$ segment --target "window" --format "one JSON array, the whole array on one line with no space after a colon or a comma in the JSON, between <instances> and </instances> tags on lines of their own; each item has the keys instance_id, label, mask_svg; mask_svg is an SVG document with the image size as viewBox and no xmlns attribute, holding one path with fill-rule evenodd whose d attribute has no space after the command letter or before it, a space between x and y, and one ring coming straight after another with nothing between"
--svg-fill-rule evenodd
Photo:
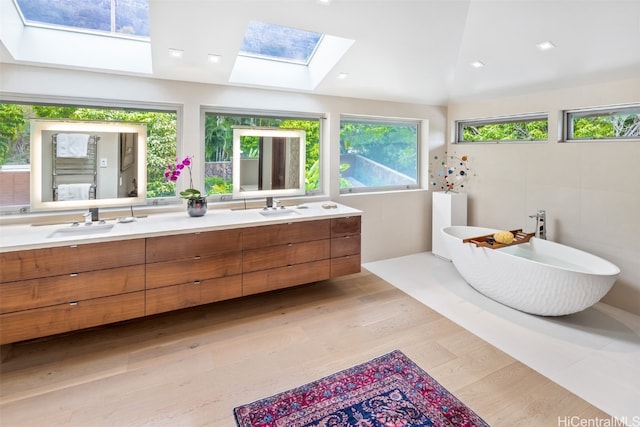
<instances>
[{"instance_id":1,"label":"window","mask_svg":"<svg viewBox=\"0 0 640 427\"><path fill-rule=\"evenodd\" d=\"M340 127L340 188L342 193L383 190L417 188L419 180L418 173L419 122L390 119L380 119L342 116Z\"/></svg>"},{"instance_id":2,"label":"window","mask_svg":"<svg viewBox=\"0 0 640 427\"><path fill-rule=\"evenodd\" d=\"M36 118L69 119L76 120L122 121L143 122L147 124L147 183L146 194L148 198L175 197L175 184L165 181L163 174L167 163L175 159L176 155L177 112L145 109L128 109L108 107L102 108L60 104L38 104L0 103L0 180L2 191L0 195L0 206L5 210L11 210L10 207L24 208L30 204L30 125L29 120Z\"/></svg>"},{"instance_id":3,"label":"window","mask_svg":"<svg viewBox=\"0 0 640 427\"><path fill-rule=\"evenodd\" d=\"M565 141L580 140L615 140L636 139L640 138L640 105L633 105L631 106L565 111L564 118Z\"/></svg>"},{"instance_id":4,"label":"window","mask_svg":"<svg viewBox=\"0 0 640 427\"><path fill-rule=\"evenodd\" d=\"M233 126L268 127L305 130L306 134L306 150L305 185L307 194L321 191L320 168L321 117L290 114L276 114L272 115L246 112L235 112L231 113L210 111L204 112L205 176L205 191L211 195L218 195L222 199L232 194L233 186L232 160L233 148Z\"/></svg>"},{"instance_id":5,"label":"window","mask_svg":"<svg viewBox=\"0 0 640 427\"><path fill-rule=\"evenodd\" d=\"M548 140L548 120L547 115L537 114L533 115L476 120L470 121L460 121L456 122L457 128L456 142L460 143L465 142L487 142L516 141L544 141Z\"/></svg>"},{"instance_id":6,"label":"window","mask_svg":"<svg viewBox=\"0 0 640 427\"><path fill-rule=\"evenodd\" d=\"M256 21L251 21L243 40L240 53L244 55L261 57L262 58L308 65L316 49L322 38L322 34Z\"/></svg>"},{"instance_id":7,"label":"window","mask_svg":"<svg viewBox=\"0 0 640 427\"><path fill-rule=\"evenodd\" d=\"M26 23L34 23L54 25L93 32L108 33L123 35L130 35L149 38L149 9L148 0L120 0L116 1L106 0L63 1L39 0L15 0Z\"/></svg>"}]
</instances>

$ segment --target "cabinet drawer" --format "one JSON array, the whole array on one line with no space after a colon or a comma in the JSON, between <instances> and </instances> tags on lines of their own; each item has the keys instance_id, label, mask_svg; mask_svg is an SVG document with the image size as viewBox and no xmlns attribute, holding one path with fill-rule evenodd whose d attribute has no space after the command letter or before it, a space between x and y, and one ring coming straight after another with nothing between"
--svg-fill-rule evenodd
<instances>
[{"instance_id":1,"label":"cabinet drawer","mask_svg":"<svg viewBox=\"0 0 640 427\"><path fill-rule=\"evenodd\" d=\"M351 255L343 257L331 259L331 276L332 278L350 274L357 273L361 271L361 258L360 253L356 255Z\"/></svg>"},{"instance_id":2,"label":"cabinet drawer","mask_svg":"<svg viewBox=\"0 0 640 427\"><path fill-rule=\"evenodd\" d=\"M4 344L86 328L144 316L145 300L144 290L120 295L81 301L76 304L64 304L5 314L0 315L0 344Z\"/></svg>"},{"instance_id":3,"label":"cabinet drawer","mask_svg":"<svg viewBox=\"0 0 640 427\"><path fill-rule=\"evenodd\" d=\"M245 250L243 254L243 272L250 272L254 271L299 264L330 258L330 239L309 242L297 243L292 243L285 245L264 248Z\"/></svg>"},{"instance_id":4,"label":"cabinet drawer","mask_svg":"<svg viewBox=\"0 0 640 427\"><path fill-rule=\"evenodd\" d=\"M178 284L204 280L214 278L240 274L242 266L242 252L231 252L212 256L196 257L189 259L180 259L178 260L147 264L146 269L146 288L149 289Z\"/></svg>"},{"instance_id":5,"label":"cabinet drawer","mask_svg":"<svg viewBox=\"0 0 640 427\"><path fill-rule=\"evenodd\" d=\"M86 272L75 273L70 275L58 276L20 281L0 284L0 313L4 313L60 304L136 291L144 290L145 282L145 265L137 265L128 267Z\"/></svg>"},{"instance_id":6,"label":"cabinet drawer","mask_svg":"<svg viewBox=\"0 0 640 427\"><path fill-rule=\"evenodd\" d=\"M243 249L250 249L273 246L283 245L294 243L326 239L330 238L330 220L319 220L315 221L296 222L248 228L243 231Z\"/></svg>"},{"instance_id":7,"label":"cabinet drawer","mask_svg":"<svg viewBox=\"0 0 640 427\"><path fill-rule=\"evenodd\" d=\"M337 218L331 219L331 237L339 237L349 235L357 235L361 234L361 216L354 216L350 217Z\"/></svg>"},{"instance_id":8,"label":"cabinet drawer","mask_svg":"<svg viewBox=\"0 0 640 427\"><path fill-rule=\"evenodd\" d=\"M242 234L241 230L226 230L165 236L147 238L146 249L146 262L153 262L166 261L185 258L192 258L198 256L202 257L227 252L240 251Z\"/></svg>"},{"instance_id":9,"label":"cabinet drawer","mask_svg":"<svg viewBox=\"0 0 640 427\"><path fill-rule=\"evenodd\" d=\"M330 278L330 260L327 259L293 266L276 268L248 273L243 274L243 295L247 295L309 283Z\"/></svg>"},{"instance_id":10,"label":"cabinet drawer","mask_svg":"<svg viewBox=\"0 0 640 427\"><path fill-rule=\"evenodd\" d=\"M345 236L331 239L331 258L342 257L348 255L353 255L361 253L361 240L359 235L355 236L346 235L348 236Z\"/></svg>"},{"instance_id":11,"label":"cabinet drawer","mask_svg":"<svg viewBox=\"0 0 640 427\"><path fill-rule=\"evenodd\" d=\"M234 298L242 296L242 277L239 275L223 278L204 280L197 283L189 283L148 290L146 297L146 315L150 315L170 311Z\"/></svg>"},{"instance_id":12,"label":"cabinet drawer","mask_svg":"<svg viewBox=\"0 0 640 427\"><path fill-rule=\"evenodd\" d=\"M141 264L145 263L145 242L143 238L134 240L118 241L89 244L82 244L30 250L10 252L0 254L0 282L7 282L90 271L111 268Z\"/></svg>"}]
</instances>

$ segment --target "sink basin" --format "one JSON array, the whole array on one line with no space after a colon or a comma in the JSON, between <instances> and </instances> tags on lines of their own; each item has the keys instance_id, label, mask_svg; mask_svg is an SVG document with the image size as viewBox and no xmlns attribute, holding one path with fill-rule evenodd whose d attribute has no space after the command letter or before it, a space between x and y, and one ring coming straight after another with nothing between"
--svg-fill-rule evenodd
<instances>
[{"instance_id":1,"label":"sink basin","mask_svg":"<svg viewBox=\"0 0 640 427\"><path fill-rule=\"evenodd\" d=\"M59 237L79 235L86 235L103 233L108 232L114 227L114 224L95 224L89 225L81 224L76 226L69 226L62 228L58 229L51 233L48 237L50 238L55 237Z\"/></svg>"},{"instance_id":2,"label":"sink basin","mask_svg":"<svg viewBox=\"0 0 640 427\"><path fill-rule=\"evenodd\" d=\"M258 213L266 217L278 217L291 216L298 215L300 214L296 211L291 209L284 208L286 209L278 208L276 209L272 209L262 210Z\"/></svg>"}]
</instances>

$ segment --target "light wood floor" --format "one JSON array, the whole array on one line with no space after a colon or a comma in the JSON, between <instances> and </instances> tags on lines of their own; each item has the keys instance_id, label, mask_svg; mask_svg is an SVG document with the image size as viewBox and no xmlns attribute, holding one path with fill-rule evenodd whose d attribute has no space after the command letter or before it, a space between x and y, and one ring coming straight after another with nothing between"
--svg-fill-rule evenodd
<instances>
[{"instance_id":1,"label":"light wood floor","mask_svg":"<svg viewBox=\"0 0 640 427\"><path fill-rule=\"evenodd\" d=\"M233 407L298 386L397 349L404 353L493 426L559 426L558 417L609 418L604 413L370 273L364 272L353 276L191 309L57 337L3 347L0 389L0 426L234 426Z\"/></svg>"}]
</instances>

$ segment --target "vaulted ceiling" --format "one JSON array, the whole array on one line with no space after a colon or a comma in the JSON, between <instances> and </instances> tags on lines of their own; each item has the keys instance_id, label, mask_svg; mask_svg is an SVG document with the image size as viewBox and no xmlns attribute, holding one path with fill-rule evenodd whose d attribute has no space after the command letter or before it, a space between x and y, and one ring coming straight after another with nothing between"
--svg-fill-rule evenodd
<instances>
[{"instance_id":1,"label":"vaulted ceiling","mask_svg":"<svg viewBox=\"0 0 640 427\"><path fill-rule=\"evenodd\" d=\"M640 77L640 0L332 0L327 5L317 0L150 0L150 77L231 86L230 78L248 21L257 20L352 39L354 43L314 89L300 91L318 94L440 105L468 99L526 93L579 84ZM44 62L17 59L3 41L0 61L52 66ZM539 50L535 44L550 40L557 48L546 51ZM168 54L170 48L184 50L184 56L178 60ZM208 54L220 55L219 64L208 61ZM75 67L104 72L101 66ZM481 61L485 67L475 68L470 65L475 61ZM338 79L339 73L347 73L347 78Z\"/></svg>"}]
</instances>

